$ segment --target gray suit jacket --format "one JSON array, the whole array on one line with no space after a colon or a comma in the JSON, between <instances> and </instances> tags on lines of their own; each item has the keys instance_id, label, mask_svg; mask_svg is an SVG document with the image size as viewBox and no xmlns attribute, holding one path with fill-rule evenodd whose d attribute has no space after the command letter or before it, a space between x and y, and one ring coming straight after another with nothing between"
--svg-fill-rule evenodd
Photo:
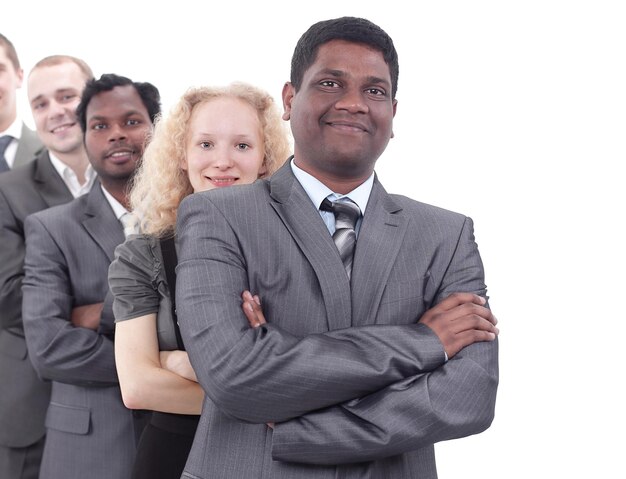
<instances>
[{"instance_id":1,"label":"gray suit jacket","mask_svg":"<svg viewBox=\"0 0 626 479\"><path fill-rule=\"evenodd\" d=\"M24 124L22 126L21 135L12 169L22 166L32 161L43 148L43 146L37 134L31 130Z\"/></svg>"},{"instance_id":2,"label":"gray suit jacket","mask_svg":"<svg viewBox=\"0 0 626 479\"><path fill-rule=\"evenodd\" d=\"M40 476L50 479L87 478L128 478L135 455L135 435L132 412L123 406L115 367L113 343L106 334L72 325L69 319L73 307L102 302L108 294L107 273L116 246L124 240L122 226L115 216L101 189L97 181L90 193L69 203L29 216L25 222L26 241L25 274L23 285L23 319L29 353L36 370L42 377L52 381L52 395L46 419L47 434ZM101 319L105 323L113 317L110 305L106 300Z\"/></svg>"},{"instance_id":3,"label":"gray suit jacket","mask_svg":"<svg viewBox=\"0 0 626 479\"><path fill-rule=\"evenodd\" d=\"M482 432L493 419L498 378L497 343L478 343L464 349L446 364L441 342L429 328L417 322L424 312L453 292L466 291L486 295L483 270L470 218L387 193L376 179L359 233L350 284L328 229L287 163L272 178L249 185L191 195L183 201L179 210L178 234L180 243L177 288L178 320L191 361L207 397L184 477L195 478L436 478L433 443ZM241 311L240 293L247 288L260 295L268 326L252 330ZM277 422L273 430L264 425L268 422Z\"/></svg>"},{"instance_id":4,"label":"gray suit jacket","mask_svg":"<svg viewBox=\"0 0 626 479\"><path fill-rule=\"evenodd\" d=\"M24 447L38 441L45 434L44 419L50 396L50 383L41 381L37 376L28 357L22 321L22 283L25 245L24 232L24 221L28 215L72 200L72 195L50 161L48 154L45 150L37 156L36 160L0 175L0 382L2 389L0 396L0 444L11 447Z\"/></svg>"}]
</instances>

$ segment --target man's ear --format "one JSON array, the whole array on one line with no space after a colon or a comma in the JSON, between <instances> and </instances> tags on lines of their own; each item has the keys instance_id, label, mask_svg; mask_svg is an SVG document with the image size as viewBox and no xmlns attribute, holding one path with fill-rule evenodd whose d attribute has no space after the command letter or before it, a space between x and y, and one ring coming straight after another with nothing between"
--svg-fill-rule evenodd
<instances>
[{"instance_id":1,"label":"man's ear","mask_svg":"<svg viewBox=\"0 0 626 479\"><path fill-rule=\"evenodd\" d=\"M397 111L397 101L395 98L393 101L393 115L394 119ZM394 137L393 129L392 128L391 137L391 138L395 138Z\"/></svg>"},{"instance_id":2,"label":"man's ear","mask_svg":"<svg viewBox=\"0 0 626 479\"><path fill-rule=\"evenodd\" d=\"M24 73L23 75L23 70L24 69L20 68L15 72L17 73L18 83L17 88L21 88L23 83Z\"/></svg>"},{"instance_id":3,"label":"man's ear","mask_svg":"<svg viewBox=\"0 0 626 479\"><path fill-rule=\"evenodd\" d=\"M295 94L295 89L291 82L287 82L284 86L282 91L282 95L284 112L281 118L286 121L290 120L291 108L293 98Z\"/></svg>"}]
</instances>

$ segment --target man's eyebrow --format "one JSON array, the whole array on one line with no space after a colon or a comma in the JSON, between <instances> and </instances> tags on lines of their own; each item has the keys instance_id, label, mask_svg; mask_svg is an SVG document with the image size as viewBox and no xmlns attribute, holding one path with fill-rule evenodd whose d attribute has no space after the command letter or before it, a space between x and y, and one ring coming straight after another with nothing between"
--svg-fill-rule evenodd
<instances>
[{"instance_id":1,"label":"man's eyebrow","mask_svg":"<svg viewBox=\"0 0 626 479\"><path fill-rule=\"evenodd\" d=\"M316 74L321 75L331 75L335 77L342 77L346 74L343 70L337 69L327 68L321 70ZM366 82L368 83L379 84L390 85L389 80L374 75L366 77Z\"/></svg>"},{"instance_id":2,"label":"man's eyebrow","mask_svg":"<svg viewBox=\"0 0 626 479\"><path fill-rule=\"evenodd\" d=\"M386 79L385 79L375 76L370 76L366 79L368 83L383 84L389 85L391 83Z\"/></svg>"},{"instance_id":3,"label":"man's eyebrow","mask_svg":"<svg viewBox=\"0 0 626 479\"><path fill-rule=\"evenodd\" d=\"M122 117L125 118L136 115L142 115L142 111L135 109L134 110L130 110L123 113L122 115L116 116L116 118ZM94 115L90 117L89 116L88 122L95 120L100 121L109 119L111 117L109 117L102 115Z\"/></svg>"}]
</instances>

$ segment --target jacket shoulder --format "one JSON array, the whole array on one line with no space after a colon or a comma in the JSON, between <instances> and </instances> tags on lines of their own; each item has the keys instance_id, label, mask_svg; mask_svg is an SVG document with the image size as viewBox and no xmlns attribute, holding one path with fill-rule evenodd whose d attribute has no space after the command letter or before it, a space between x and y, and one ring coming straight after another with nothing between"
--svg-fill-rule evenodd
<instances>
[{"instance_id":1,"label":"jacket shoulder","mask_svg":"<svg viewBox=\"0 0 626 479\"><path fill-rule=\"evenodd\" d=\"M465 215L433 205L432 205L415 200L402 195L392 194L389 196L399 205L403 208L404 212L410 215L418 215L426 218L430 218L441 221L463 222L468 218Z\"/></svg>"}]
</instances>

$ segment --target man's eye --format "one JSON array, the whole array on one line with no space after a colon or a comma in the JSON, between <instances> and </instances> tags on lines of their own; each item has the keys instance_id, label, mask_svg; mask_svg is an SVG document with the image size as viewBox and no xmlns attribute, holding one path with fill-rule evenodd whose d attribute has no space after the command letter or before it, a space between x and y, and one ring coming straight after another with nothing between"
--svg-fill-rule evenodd
<instances>
[{"instance_id":1,"label":"man's eye","mask_svg":"<svg viewBox=\"0 0 626 479\"><path fill-rule=\"evenodd\" d=\"M127 121L127 125L131 126L135 126L140 124L140 121L135 119L130 119Z\"/></svg>"},{"instance_id":2,"label":"man's eye","mask_svg":"<svg viewBox=\"0 0 626 479\"><path fill-rule=\"evenodd\" d=\"M100 123L96 124L95 123L92 127L93 130L102 130L107 128L108 127L104 124Z\"/></svg>"},{"instance_id":3,"label":"man's eye","mask_svg":"<svg viewBox=\"0 0 626 479\"><path fill-rule=\"evenodd\" d=\"M370 88L366 90L366 92L372 95L378 96L382 96L386 95L386 92L384 90L377 88Z\"/></svg>"}]
</instances>

